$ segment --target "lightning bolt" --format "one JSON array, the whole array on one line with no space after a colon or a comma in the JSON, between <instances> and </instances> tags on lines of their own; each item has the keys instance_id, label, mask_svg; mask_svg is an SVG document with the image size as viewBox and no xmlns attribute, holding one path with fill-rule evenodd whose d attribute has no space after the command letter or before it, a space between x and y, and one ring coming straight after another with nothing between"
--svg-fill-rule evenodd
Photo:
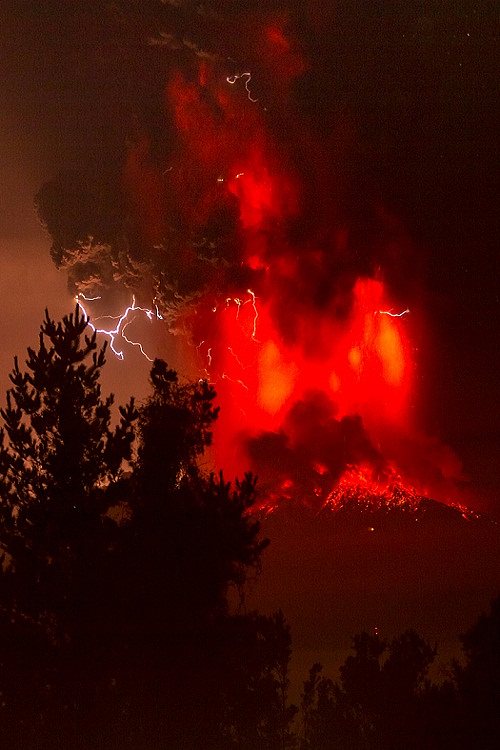
<instances>
[{"instance_id":1,"label":"lightning bolt","mask_svg":"<svg viewBox=\"0 0 500 750\"><path fill-rule=\"evenodd\" d=\"M246 290L251 297L251 300L247 300L244 304L251 303L254 311L253 331L252 331L251 339L258 343L256 337L257 327L257 323L259 315L256 304L256 296L254 292L250 289Z\"/></svg>"},{"instance_id":2,"label":"lightning bolt","mask_svg":"<svg viewBox=\"0 0 500 750\"><path fill-rule=\"evenodd\" d=\"M237 297L233 298L230 297L226 298L226 307L228 307L231 302L235 303L237 307L236 319L238 319L241 306L244 302L239 298Z\"/></svg>"},{"instance_id":3,"label":"lightning bolt","mask_svg":"<svg viewBox=\"0 0 500 750\"><path fill-rule=\"evenodd\" d=\"M258 102L258 99L252 97L251 92L249 86L252 76L251 72L247 72L240 74L236 74L232 76L227 76L226 80L229 84L234 85L240 78L245 78L245 87L247 94L249 100L254 103Z\"/></svg>"},{"instance_id":4,"label":"lightning bolt","mask_svg":"<svg viewBox=\"0 0 500 750\"><path fill-rule=\"evenodd\" d=\"M231 382L239 385L248 391L248 387L242 380L238 379L234 379L230 377L224 372L221 376L221 379L230 381Z\"/></svg>"},{"instance_id":5,"label":"lightning bolt","mask_svg":"<svg viewBox=\"0 0 500 750\"><path fill-rule=\"evenodd\" d=\"M253 328L252 330L251 339L257 343L261 343L256 338L257 326L257 322L259 315L256 303L256 295L251 289L246 289L251 298L244 301L240 298L236 297L226 297L226 307L228 307L233 301L237 307L236 318L238 320L241 307L247 304L251 304L254 311ZM216 307L212 309L214 313L217 309Z\"/></svg>"},{"instance_id":6,"label":"lightning bolt","mask_svg":"<svg viewBox=\"0 0 500 750\"><path fill-rule=\"evenodd\" d=\"M231 346L228 346L227 348L232 357L233 357L239 366L243 369L245 369L244 365L243 364Z\"/></svg>"},{"instance_id":7,"label":"lightning bolt","mask_svg":"<svg viewBox=\"0 0 500 750\"><path fill-rule=\"evenodd\" d=\"M395 318L400 318L410 313L410 309L408 308L398 313L395 313L391 310L385 311L387 310L378 310L377 313L381 315L386 315Z\"/></svg>"},{"instance_id":8,"label":"lightning bolt","mask_svg":"<svg viewBox=\"0 0 500 750\"><path fill-rule=\"evenodd\" d=\"M232 304L236 307L235 316L235 321L240 319L241 309L246 305L251 305L253 312L253 316L251 333L245 330L246 326L242 327L242 333L246 339L250 338L256 344L260 343L256 337L259 314L257 306L257 298L255 293L251 289L247 289L248 298L242 296L226 297L224 301L226 309L232 308ZM201 366L209 379L213 361L217 358L217 351L216 345L204 339L195 346L195 348L202 361L206 358L206 363ZM227 346L226 349L241 369L245 370L250 365L245 365L232 346ZM247 384L241 380L232 378L225 372L214 377L235 383L248 390ZM215 314L219 309L218 305L214 305L210 310Z\"/></svg>"},{"instance_id":9,"label":"lightning bolt","mask_svg":"<svg viewBox=\"0 0 500 750\"><path fill-rule=\"evenodd\" d=\"M91 321L90 316L82 302L92 302L101 299L101 296L91 297L87 297L82 293L75 295L75 300L88 320L88 324L92 330L98 333L109 337L110 343L110 348L118 359L123 360L124 356L123 350L117 348L115 344L118 337L122 338L130 345L139 348L140 352L150 363L154 360L145 352L141 343L130 339L124 334L127 328L136 318L135 314L130 320L129 315L136 312L143 313L151 322L153 319L164 320L156 303L156 298L153 302L154 309L145 308L136 304L135 294L132 298L132 303L125 310L122 314L116 316L106 315L96 317L95 322L106 319L117 321L116 327L110 329L106 328L99 328Z\"/></svg>"}]
</instances>

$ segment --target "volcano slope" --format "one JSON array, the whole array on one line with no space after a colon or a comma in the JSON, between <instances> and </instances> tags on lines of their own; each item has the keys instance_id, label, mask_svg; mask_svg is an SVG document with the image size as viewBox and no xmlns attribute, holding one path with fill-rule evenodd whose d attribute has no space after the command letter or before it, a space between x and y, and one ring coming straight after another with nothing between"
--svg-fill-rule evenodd
<instances>
[{"instance_id":1,"label":"volcano slope","mask_svg":"<svg viewBox=\"0 0 500 750\"><path fill-rule=\"evenodd\" d=\"M290 501L279 504L262 519L263 533L272 541L264 555L262 576L253 584L246 601L246 607L270 611L281 606L291 626L294 650L293 677L302 680L313 661L321 661L330 674L343 662L349 650L352 636L362 631L376 632L384 639L389 639L412 627L438 649L437 677L446 663L460 654L459 635L469 628L500 590L500 524L488 518L426 498L399 498L389 501L378 498L357 497L352 493L343 502L317 510Z\"/></svg>"}]
</instances>

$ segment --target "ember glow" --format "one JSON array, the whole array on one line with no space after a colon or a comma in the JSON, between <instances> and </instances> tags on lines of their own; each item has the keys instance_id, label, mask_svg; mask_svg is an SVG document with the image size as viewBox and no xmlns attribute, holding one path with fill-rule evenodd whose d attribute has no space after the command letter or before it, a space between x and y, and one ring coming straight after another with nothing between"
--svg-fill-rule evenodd
<instances>
[{"instance_id":1,"label":"ember glow","mask_svg":"<svg viewBox=\"0 0 500 750\"><path fill-rule=\"evenodd\" d=\"M328 494L325 505L337 510L353 502L364 505L366 509L386 510L399 509L404 512L418 510L422 495L404 480L394 467L388 465L383 476L376 477L372 466L366 465L361 465L354 467L349 467L342 474L333 490Z\"/></svg>"}]
</instances>

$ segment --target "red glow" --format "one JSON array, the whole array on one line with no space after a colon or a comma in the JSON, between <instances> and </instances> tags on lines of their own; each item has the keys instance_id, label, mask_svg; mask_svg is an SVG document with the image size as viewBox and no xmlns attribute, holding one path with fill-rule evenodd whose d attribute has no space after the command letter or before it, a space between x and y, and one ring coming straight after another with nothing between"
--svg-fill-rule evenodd
<instances>
[{"instance_id":1,"label":"red glow","mask_svg":"<svg viewBox=\"0 0 500 750\"><path fill-rule=\"evenodd\" d=\"M270 25L266 30L266 35L267 39L281 51L284 52L289 52L291 46L290 42L286 37L283 31L283 29L276 25Z\"/></svg>"},{"instance_id":2,"label":"red glow","mask_svg":"<svg viewBox=\"0 0 500 750\"><path fill-rule=\"evenodd\" d=\"M412 375L406 320L379 316L378 310L380 303L386 300L383 282L372 279L361 279L355 284L351 316L340 325L333 313L301 319L301 333L290 346L285 343L272 317L272 303L256 298L257 319L248 294L241 298L228 298L220 307L208 313L213 328L199 351L200 365L216 384L222 406L222 415L217 431L216 449L218 459L231 473L240 471L246 466L244 452L235 458L235 441L244 441L244 436L255 436L263 431L278 431L286 428L287 413L312 391L321 391L334 402L337 418L358 413L376 425L404 423L408 418L408 397L411 391ZM230 456L226 449L228 441L231 445ZM210 361L206 358L210 347Z\"/></svg>"},{"instance_id":3,"label":"red glow","mask_svg":"<svg viewBox=\"0 0 500 750\"><path fill-rule=\"evenodd\" d=\"M307 67L305 60L300 52L295 46L292 40L286 30L286 23L285 19L276 19L265 28L264 33L264 42L261 48L261 53L265 59L270 58L269 65L273 67L279 74L281 84L288 83L302 73Z\"/></svg>"},{"instance_id":4,"label":"red glow","mask_svg":"<svg viewBox=\"0 0 500 750\"><path fill-rule=\"evenodd\" d=\"M239 200L241 222L245 230L262 229L266 223L273 219L277 219L294 214L297 210L297 197L292 183L288 176L273 174L270 170L260 149L254 146L248 155L246 163L238 163L233 166L232 170L235 176L228 181L228 190Z\"/></svg>"},{"instance_id":5,"label":"red glow","mask_svg":"<svg viewBox=\"0 0 500 750\"><path fill-rule=\"evenodd\" d=\"M388 466L383 476L377 477L372 466L368 465L362 465L355 467L348 467L339 479L334 488L328 495L325 504L335 510L345 507L349 502L354 502L358 505L365 505L367 509L382 509L391 510L397 508L401 510L410 512L416 510L421 500L421 494L399 474L393 466Z\"/></svg>"},{"instance_id":6,"label":"red glow","mask_svg":"<svg viewBox=\"0 0 500 750\"><path fill-rule=\"evenodd\" d=\"M412 434L411 403L415 383L412 339L413 311L398 305L381 272L342 273L351 251L349 226L319 227L317 235L322 241L291 239L293 222L300 218L305 196L285 147L267 133L264 106L249 97L210 61L200 61L198 75L188 79L178 72L170 77L166 87L166 107L179 137L163 184L148 165L146 143L130 152L125 179L138 205L150 206L151 216L143 209L143 227L155 227L146 236L155 237L161 224L155 212L164 192L164 203L192 233L202 227L222 205L232 210L238 221L232 240L238 260L232 273L217 272L218 288L209 287L184 316L184 328L190 331L200 377L206 377L215 384L221 409L214 440L214 458L229 476L245 471L251 463L247 448L250 441L268 433L279 437L291 451L301 448L290 417L312 398L320 399L328 415L313 415L326 434L335 433L344 418L360 418L359 433L370 447L371 459L363 462L364 443L352 449L360 454L359 465L334 470L323 456L307 457L307 469L323 481L323 488L313 493L333 506L355 486L364 497L417 497L417 490L394 469L394 456L383 456L381 447L387 434ZM264 30L261 47L279 58L271 67L289 82L304 65L288 37L283 23L275 22ZM283 495L298 492L295 478L282 475L277 493ZM182 264L194 263L196 256L186 239ZM324 208L319 209L320 220L324 221Z\"/></svg>"}]
</instances>

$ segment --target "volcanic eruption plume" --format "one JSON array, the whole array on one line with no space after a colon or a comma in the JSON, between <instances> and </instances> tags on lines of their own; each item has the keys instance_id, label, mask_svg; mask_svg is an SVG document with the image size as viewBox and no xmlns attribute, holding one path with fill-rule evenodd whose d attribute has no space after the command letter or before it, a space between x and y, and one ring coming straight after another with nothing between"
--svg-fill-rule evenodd
<instances>
[{"instance_id":1,"label":"volcanic eruption plume","mask_svg":"<svg viewBox=\"0 0 500 750\"><path fill-rule=\"evenodd\" d=\"M448 481L461 474L452 452L421 433L415 420L417 345L423 334L418 294L417 254L402 227L359 174L355 153L356 132L345 109L331 106L333 82L316 70L313 44L319 22L316 2L299 9L290 3L272 3L265 14L249 3L242 12L223 2L218 14L191 2L163 2L140 24L132 10L120 20L121 33L134 39L135 60L122 59L111 34L100 47L101 58L109 56L129 74L122 91L128 102L115 103L114 119L126 115L126 135L105 166L90 165L86 175L65 173L43 187L38 197L39 212L53 238L52 254L56 263L67 270L71 288L80 298L117 296L122 289L128 312L142 311L185 339L185 351L194 375L215 383L221 410L214 438L214 459L230 475L254 468L267 499L297 497L311 504L335 503L346 487L358 486L362 492L412 497L431 492L442 499ZM126 320L119 314L107 330L118 353Z\"/></svg>"}]
</instances>

